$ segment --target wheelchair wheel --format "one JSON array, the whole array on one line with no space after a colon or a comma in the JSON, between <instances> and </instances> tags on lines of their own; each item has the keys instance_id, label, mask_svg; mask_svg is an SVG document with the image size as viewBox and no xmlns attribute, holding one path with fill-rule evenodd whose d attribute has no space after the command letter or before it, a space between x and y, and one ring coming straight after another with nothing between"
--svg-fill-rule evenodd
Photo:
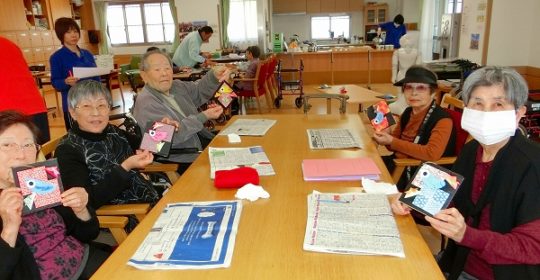
<instances>
[{"instance_id":1,"label":"wheelchair wheel","mask_svg":"<svg viewBox=\"0 0 540 280\"><path fill-rule=\"evenodd\" d=\"M297 97L295 100L295 105L297 108L301 108L303 104L303 98L301 97Z\"/></svg>"},{"instance_id":2,"label":"wheelchair wheel","mask_svg":"<svg viewBox=\"0 0 540 280\"><path fill-rule=\"evenodd\" d=\"M274 105L276 108L280 108L281 104L281 100L278 98L277 97L274 101Z\"/></svg>"}]
</instances>

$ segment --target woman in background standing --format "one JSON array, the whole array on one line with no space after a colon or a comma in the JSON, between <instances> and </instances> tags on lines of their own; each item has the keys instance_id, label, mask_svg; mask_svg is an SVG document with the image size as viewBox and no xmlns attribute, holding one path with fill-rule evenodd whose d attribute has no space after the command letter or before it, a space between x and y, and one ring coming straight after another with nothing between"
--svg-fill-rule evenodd
<instances>
[{"instance_id":1,"label":"woman in background standing","mask_svg":"<svg viewBox=\"0 0 540 280\"><path fill-rule=\"evenodd\" d=\"M96 65L93 54L87 50L79 48L77 44L80 38L80 28L76 22L72 19L63 17L56 20L55 25L55 32L63 47L57 51L50 57L51 75L51 81L54 88L62 93L62 107L64 115L64 120L67 132L71 127L71 119L68 110L67 96L70 88L78 82L79 78L73 76L73 67L96 67ZM100 77L91 77L90 79L100 81Z\"/></svg>"}]
</instances>

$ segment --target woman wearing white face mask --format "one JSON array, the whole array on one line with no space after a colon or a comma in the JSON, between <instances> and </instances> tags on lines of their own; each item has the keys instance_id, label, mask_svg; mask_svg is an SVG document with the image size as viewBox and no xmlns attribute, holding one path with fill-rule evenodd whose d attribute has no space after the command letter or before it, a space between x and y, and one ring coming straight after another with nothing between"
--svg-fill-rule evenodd
<instances>
[{"instance_id":1,"label":"woman wearing white face mask","mask_svg":"<svg viewBox=\"0 0 540 280\"><path fill-rule=\"evenodd\" d=\"M519 121L526 111L525 104L528 93L526 83L516 71L510 68L488 67L478 70L469 76L464 85L463 98L466 105L461 126L475 138L465 145L455 164L453 169L464 176L465 180L453 200L453 207L439 212L434 218L426 217L427 221L437 230L450 239L447 247L439 262L442 270L450 275L448 279L540 279L540 145L530 141L516 130ZM395 214L406 214L411 211L395 200L391 205Z\"/></svg>"}]
</instances>

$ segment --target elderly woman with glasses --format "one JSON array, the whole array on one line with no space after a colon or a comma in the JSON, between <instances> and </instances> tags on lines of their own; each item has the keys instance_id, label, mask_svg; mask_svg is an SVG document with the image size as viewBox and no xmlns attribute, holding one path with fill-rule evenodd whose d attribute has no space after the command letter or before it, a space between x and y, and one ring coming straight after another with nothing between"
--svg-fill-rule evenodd
<instances>
[{"instance_id":1,"label":"elderly woman with glasses","mask_svg":"<svg viewBox=\"0 0 540 280\"><path fill-rule=\"evenodd\" d=\"M137 170L145 167L153 161L153 155L148 151L134 151L138 145L138 139L131 139L124 131L109 123L109 116L112 100L110 93L101 83L91 80L86 80L76 84L70 89L68 97L69 111L74 122L72 128L60 142L56 151L63 183L65 187L84 187L89 195L89 204L96 209L103 205L108 204L149 203L153 204L159 200L160 195L149 182Z\"/></svg>"},{"instance_id":2,"label":"elderly woman with glasses","mask_svg":"<svg viewBox=\"0 0 540 280\"><path fill-rule=\"evenodd\" d=\"M486 67L475 71L465 81L462 94L465 105L461 125L474 139L464 146L452 170L466 177L452 201L453 206L438 213L433 217L425 217L432 227L450 239L446 248L439 261L442 270L448 274L448 279L540 279L540 145L529 140L517 130L518 122L526 113L525 103L528 97L527 85L521 75L511 68L495 67ZM392 204L393 213L403 215L410 213L410 209L403 205L396 199Z\"/></svg>"},{"instance_id":3,"label":"elderly woman with glasses","mask_svg":"<svg viewBox=\"0 0 540 280\"><path fill-rule=\"evenodd\" d=\"M37 129L31 121L20 113L15 111L1 111L0 116L0 257L0 279L88 279L106 259L110 253L87 243L96 238L99 233L99 225L95 212L88 204L88 194L84 188L76 187L67 190L61 194L61 201L62 205L42 210L22 216L23 204L23 196L20 188L15 187L11 168L22 165L35 163L38 149L36 142Z\"/></svg>"},{"instance_id":4,"label":"elderly woman with glasses","mask_svg":"<svg viewBox=\"0 0 540 280\"><path fill-rule=\"evenodd\" d=\"M373 138L378 144L385 145L391 150L394 151L394 155L382 157L388 169L391 173L395 166L393 162L393 158L405 158L409 157L425 161L434 161L439 159L443 156L448 156L453 155L455 148L455 132L453 126L453 122L449 114L443 109L435 103L434 94L437 87L437 76L430 70L421 66L411 66L407 71L404 78L393 85L402 86L402 91L405 97L408 106L400 117L400 121L391 133L384 131L375 131ZM407 169L397 184L400 190L404 189L408 180L412 177L414 170Z\"/></svg>"}]
</instances>

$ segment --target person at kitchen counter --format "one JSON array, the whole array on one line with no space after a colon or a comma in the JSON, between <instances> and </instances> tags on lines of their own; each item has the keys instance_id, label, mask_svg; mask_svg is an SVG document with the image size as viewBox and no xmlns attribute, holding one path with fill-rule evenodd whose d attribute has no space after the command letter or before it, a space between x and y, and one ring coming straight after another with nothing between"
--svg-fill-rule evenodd
<instances>
[{"instance_id":1,"label":"person at kitchen counter","mask_svg":"<svg viewBox=\"0 0 540 280\"><path fill-rule=\"evenodd\" d=\"M388 22L380 24L378 28L377 33L380 37L382 30L386 30L386 35L384 44L393 45L396 50L401 47L399 40L402 36L406 34L406 29L404 25L404 18L401 14L397 14L394 18L393 22Z\"/></svg>"}]
</instances>

